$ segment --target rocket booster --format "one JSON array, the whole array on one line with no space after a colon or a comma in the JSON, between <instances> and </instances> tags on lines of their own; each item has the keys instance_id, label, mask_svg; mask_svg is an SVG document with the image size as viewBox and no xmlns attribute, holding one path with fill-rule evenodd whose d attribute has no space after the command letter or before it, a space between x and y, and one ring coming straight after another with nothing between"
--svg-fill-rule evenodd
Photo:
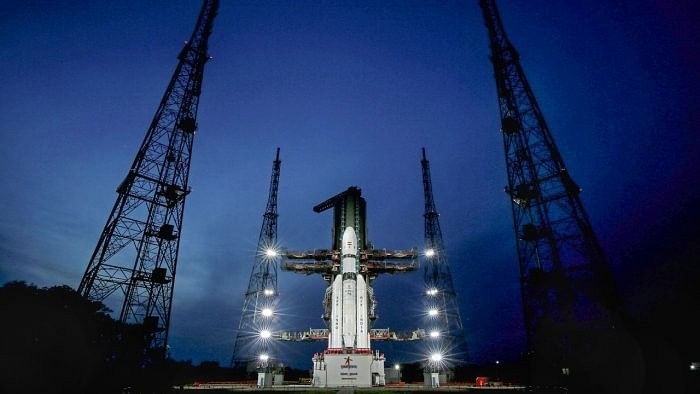
<instances>
[{"instance_id":1,"label":"rocket booster","mask_svg":"<svg viewBox=\"0 0 700 394\"><path fill-rule=\"evenodd\" d=\"M342 296L342 275L337 275L334 279L332 285L332 304L331 323L329 339L329 348L342 348L342 336L343 320L342 313L343 309Z\"/></svg>"},{"instance_id":2,"label":"rocket booster","mask_svg":"<svg viewBox=\"0 0 700 394\"><path fill-rule=\"evenodd\" d=\"M362 275L357 275L357 284L356 293L357 301L356 305L357 311L357 333L356 348L369 349L370 347L370 343L368 325L368 315L367 300L368 294L366 281Z\"/></svg>"}]
</instances>

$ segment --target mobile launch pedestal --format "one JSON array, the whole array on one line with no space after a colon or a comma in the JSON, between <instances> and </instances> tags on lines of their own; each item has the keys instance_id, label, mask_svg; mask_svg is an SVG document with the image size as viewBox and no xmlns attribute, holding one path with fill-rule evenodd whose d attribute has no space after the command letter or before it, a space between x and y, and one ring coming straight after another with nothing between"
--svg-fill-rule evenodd
<instances>
[{"instance_id":1,"label":"mobile launch pedestal","mask_svg":"<svg viewBox=\"0 0 700 394\"><path fill-rule=\"evenodd\" d=\"M327 335L328 349L313 356L313 385L317 387L367 387L384 385L384 354L371 350L372 331L371 324L376 318L376 303L371 283L379 273L407 272L416 269L416 254L414 250L406 251L375 250L366 242L366 203L359 188L352 187L313 208L315 212L321 212L334 207L333 249L329 250L318 250L311 252L287 252L282 269L307 274L320 273L329 285L325 290L323 319L328 323L328 330L313 330L318 333L316 340Z\"/></svg>"},{"instance_id":2,"label":"mobile launch pedestal","mask_svg":"<svg viewBox=\"0 0 700 394\"><path fill-rule=\"evenodd\" d=\"M381 386L385 385L384 359L384 355L377 351L362 352L350 350L348 353L334 353L329 349L324 352L315 354L313 358L313 375L312 384L316 387L362 387Z\"/></svg>"}]
</instances>

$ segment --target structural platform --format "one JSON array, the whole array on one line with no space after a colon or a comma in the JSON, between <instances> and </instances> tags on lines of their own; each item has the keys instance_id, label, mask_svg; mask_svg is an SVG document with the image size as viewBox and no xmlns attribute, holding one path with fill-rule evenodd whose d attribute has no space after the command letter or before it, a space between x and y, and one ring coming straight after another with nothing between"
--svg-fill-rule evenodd
<instances>
[{"instance_id":1,"label":"structural platform","mask_svg":"<svg viewBox=\"0 0 700 394\"><path fill-rule=\"evenodd\" d=\"M425 329L421 329L398 331L394 331L387 328L383 329L369 329L370 339L373 341L412 341L425 339L427 336ZM302 331L285 331L275 334L275 339L283 341L315 341L328 340L329 336L329 329L310 329Z\"/></svg>"}]
</instances>

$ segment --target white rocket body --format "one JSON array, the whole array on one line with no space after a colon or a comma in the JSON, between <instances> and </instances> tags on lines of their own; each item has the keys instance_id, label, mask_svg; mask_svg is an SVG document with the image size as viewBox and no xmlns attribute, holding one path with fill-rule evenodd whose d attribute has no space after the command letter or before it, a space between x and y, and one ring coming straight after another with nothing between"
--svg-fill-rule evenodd
<instances>
[{"instance_id":1,"label":"white rocket body","mask_svg":"<svg viewBox=\"0 0 700 394\"><path fill-rule=\"evenodd\" d=\"M358 256L357 235L352 227L347 227L343 233L341 251L341 272L337 274L332 283L332 301L331 324L329 339L329 348L369 348L368 318L367 311L367 285L363 276L358 273Z\"/></svg>"}]
</instances>

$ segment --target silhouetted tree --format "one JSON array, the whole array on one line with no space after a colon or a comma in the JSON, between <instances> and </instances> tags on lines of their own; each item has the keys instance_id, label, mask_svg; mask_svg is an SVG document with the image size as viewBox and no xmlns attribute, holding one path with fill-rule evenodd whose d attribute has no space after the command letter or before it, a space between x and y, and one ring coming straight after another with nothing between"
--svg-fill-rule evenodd
<instances>
[{"instance_id":1,"label":"silhouetted tree","mask_svg":"<svg viewBox=\"0 0 700 394\"><path fill-rule=\"evenodd\" d=\"M0 326L0 393L30 392L45 393L120 392L125 387L138 385L141 374L138 361L143 348L143 337L139 326L128 325L115 321L108 315L109 311L102 303L86 300L67 285L41 289L23 282L9 282L0 288L0 315L2 319Z\"/></svg>"}]
</instances>

